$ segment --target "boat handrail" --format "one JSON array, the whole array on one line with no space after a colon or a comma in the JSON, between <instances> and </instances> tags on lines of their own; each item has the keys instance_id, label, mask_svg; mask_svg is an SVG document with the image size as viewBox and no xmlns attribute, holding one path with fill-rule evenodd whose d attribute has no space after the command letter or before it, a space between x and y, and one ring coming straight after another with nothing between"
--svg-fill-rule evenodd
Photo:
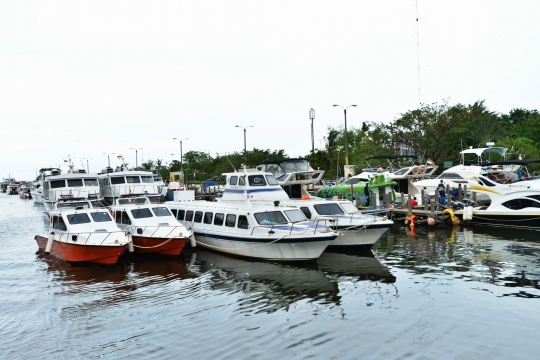
<instances>
[{"instance_id":1,"label":"boat handrail","mask_svg":"<svg viewBox=\"0 0 540 360\"><path fill-rule=\"evenodd\" d=\"M294 222L290 222L277 224L261 224L254 226L253 227L250 235L252 235L256 228L268 228L270 225L270 229L269 233L271 233L273 230L275 226L279 226L290 225L289 235L291 235L295 224L301 223L304 222L316 222L316 225L314 231L313 229L313 234L315 234L319 227L319 222L324 220L325 224L325 229L326 227L326 221L329 219L322 219L320 220L303 220Z\"/></svg>"},{"instance_id":2,"label":"boat handrail","mask_svg":"<svg viewBox=\"0 0 540 360\"><path fill-rule=\"evenodd\" d=\"M125 236L126 234L124 231L120 230L118 231L99 231L79 232L75 233L69 232L65 232L61 234L58 235L60 235L59 240L60 241L65 234L67 242L69 239L69 235L76 236L77 236L77 240L79 235L90 234L86 240L84 244L86 245L90 239L93 234L107 234L107 235L99 245L103 245L103 244L108 238L111 234L116 233L123 233Z\"/></svg>"},{"instance_id":3,"label":"boat handrail","mask_svg":"<svg viewBox=\"0 0 540 360\"><path fill-rule=\"evenodd\" d=\"M147 228L152 227L150 228L156 227L156 230L148 237L153 237L156 232L161 228L172 228L168 234L164 237L169 237L170 234L177 228L186 228L187 231L189 229L183 225L148 225L144 226L130 225L131 226L133 230L138 229L143 229L141 234L135 234L135 236L144 234Z\"/></svg>"}]
</instances>

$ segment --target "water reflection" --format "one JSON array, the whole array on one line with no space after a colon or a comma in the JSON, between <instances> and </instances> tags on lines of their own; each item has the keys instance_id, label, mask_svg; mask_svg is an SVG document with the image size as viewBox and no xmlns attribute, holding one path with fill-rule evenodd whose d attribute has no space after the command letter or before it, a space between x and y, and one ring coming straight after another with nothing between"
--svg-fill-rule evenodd
<instances>
[{"instance_id":1,"label":"water reflection","mask_svg":"<svg viewBox=\"0 0 540 360\"><path fill-rule=\"evenodd\" d=\"M538 269L540 265L540 244L535 232L503 229L492 229L488 227L470 228L462 228L458 226L446 228L417 227L412 234L409 228L401 227L394 227L379 242L374 251L384 258L386 264L398 266L409 270L417 274L440 274L453 275L458 279L493 284L498 286L540 289L538 282L540 275ZM519 291L505 296L538 297L538 295L519 288Z\"/></svg>"},{"instance_id":2,"label":"water reflection","mask_svg":"<svg viewBox=\"0 0 540 360\"><path fill-rule=\"evenodd\" d=\"M241 310L271 313L281 309L288 310L291 305L302 300L326 304L339 302L338 288L336 284L328 279L319 269L316 262L288 263L277 263L233 257L201 248L195 248L196 260L195 264L199 269L200 273L208 276L205 282L210 289L230 293L241 292L250 296L241 297Z\"/></svg>"}]
</instances>

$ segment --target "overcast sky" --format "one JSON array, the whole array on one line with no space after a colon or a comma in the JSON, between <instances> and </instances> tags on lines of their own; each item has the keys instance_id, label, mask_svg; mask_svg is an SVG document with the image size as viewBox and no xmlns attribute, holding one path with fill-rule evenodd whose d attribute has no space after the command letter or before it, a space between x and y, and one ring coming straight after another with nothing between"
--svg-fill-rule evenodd
<instances>
[{"instance_id":1,"label":"overcast sky","mask_svg":"<svg viewBox=\"0 0 540 360\"><path fill-rule=\"evenodd\" d=\"M311 148L309 108L315 108L315 148L320 148L328 126L343 125L343 111L331 105L359 105L348 110L348 126L360 127L363 121L387 122L425 102L471 103L483 99L490 110L506 113L513 108L537 109L540 96L540 1L418 1L419 30L420 100L418 90L416 15L415 0L384 1L178 1L42 1L0 1L0 176L33 179L37 168L62 165L69 154L80 168L88 160L92 173L107 165L107 153L113 153L110 165L120 164L115 155L122 154L134 166L135 148L139 148L138 160L179 158L179 142L172 137L185 138L183 152L194 150L221 154L243 150L243 130L234 125L253 126L247 129L247 149L283 149L292 157L308 154Z\"/></svg>"}]
</instances>

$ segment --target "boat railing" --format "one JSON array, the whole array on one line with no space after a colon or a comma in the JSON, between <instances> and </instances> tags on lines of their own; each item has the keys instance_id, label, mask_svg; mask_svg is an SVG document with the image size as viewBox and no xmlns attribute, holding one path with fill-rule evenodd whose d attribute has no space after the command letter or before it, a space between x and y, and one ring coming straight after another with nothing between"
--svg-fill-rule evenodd
<instances>
[{"instance_id":1,"label":"boat railing","mask_svg":"<svg viewBox=\"0 0 540 360\"><path fill-rule=\"evenodd\" d=\"M74 233L70 232L67 232L60 234L59 240L60 242L65 235L66 237L66 241L67 243L70 239L70 234L72 242L77 243L79 236L82 235L89 234L89 235L84 243L85 244L87 244L94 234L104 235L107 234L107 236L103 239L99 245L103 245L104 242L108 239L111 234L120 233L124 234L125 236L125 232L120 230L121 231L104 231L82 232L78 232Z\"/></svg>"},{"instance_id":2,"label":"boat railing","mask_svg":"<svg viewBox=\"0 0 540 360\"><path fill-rule=\"evenodd\" d=\"M99 198L99 191L98 189L92 190L75 190L77 191L69 190L58 190L50 189L49 191L55 195L57 201L58 200L73 198L83 198L81 197L90 198L95 198L95 199Z\"/></svg>"},{"instance_id":3,"label":"boat railing","mask_svg":"<svg viewBox=\"0 0 540 360\"><path fill-rule=\"evenodd\" d=\"M183 226L173 225L149 225L147 226L132 226L133 230L137 231L136 232L140 229L143 231L141 233L133 234L131 235L135 235L135 236L144 234L145 231L149 228L156 228L152 234L147 237L152 237L154 236L156 232L162 228L172 228L166 236L159 236L169 238L172 232L177 228L181 228L183 227L187 229L187 228Z\"/></svg>"}]
</instances>

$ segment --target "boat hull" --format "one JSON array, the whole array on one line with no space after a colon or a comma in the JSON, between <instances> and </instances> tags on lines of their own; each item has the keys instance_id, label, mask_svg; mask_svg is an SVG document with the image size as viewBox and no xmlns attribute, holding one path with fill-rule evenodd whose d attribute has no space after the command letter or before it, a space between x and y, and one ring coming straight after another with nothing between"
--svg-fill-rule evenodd
<instances>
[{"instance_id":1,"label":"boat hull","mask_svg":"<svg viewBox=\"0 0 540 360\"><path fill-rule=\"evenodd\" d=\"M359 227L342 231L338 227L337 231L341 234L329 245L332 247L357 247L369 249L377 242L381 235L385 233L391 226L393 224L389 223L388 224L374 225L370 225L366 227Z\"/></svg>"},{"instance_id":2,"label":"boat hull","mask_svg":"<svg viewBox=\"0 0 540 360\"><path fill-rule=\"evenodd\" d=\"M171 240L168 238L151 237L141 236L137 236L133 235L132 237L134 248L134 253L147 254L152 253L150 254L166 255L175 256L179 255L182 251L189 238L174 238Z\"/></svg>"},{"instance_id":3,"label":"boat hull","mask_svg":"<svg viewBox=\"0 0 540 360\"><path fill-rule=\"evenodd\" d=\"M474 212L472 220L463 221L463 213L456 213L455 216L457 216L463 224L480 225L521 229L525 229L540 230L540 214L522 215L487 214Z\"/></svg>"},{"instance_id":4,"label":"boat hull","mask_svg":"<svg viewBox=\"0 0 540 360\"><path fill-rule=\"evenodd\" d=\"M81 263L114 264L118 261L119 257L123 255L129 244L119 245L109 245L105 246L101 245L91 245L71 244L54 240L53 245L52 244L51 254L63 260L76 263ZM37 235L35 239L38 245L39 249L44 251L48 240L48 237Z\"/></svg>"},{"instance_id":5,"label":"boat hull","mask_svg":"<svg viewBox=\"0 0 540 360\"><path fill-rule=\"evenodd\" d=\"M282 239L275 242L276 238L254 237L246 238L218 235L195 231L195 238L198 245L217 251L233 255L269 260L284 261L290 261L313 260L317 259L327 247L336 237L336 235L332 235L314 238L303 237Z\"/></svg>"}]
</instances>

